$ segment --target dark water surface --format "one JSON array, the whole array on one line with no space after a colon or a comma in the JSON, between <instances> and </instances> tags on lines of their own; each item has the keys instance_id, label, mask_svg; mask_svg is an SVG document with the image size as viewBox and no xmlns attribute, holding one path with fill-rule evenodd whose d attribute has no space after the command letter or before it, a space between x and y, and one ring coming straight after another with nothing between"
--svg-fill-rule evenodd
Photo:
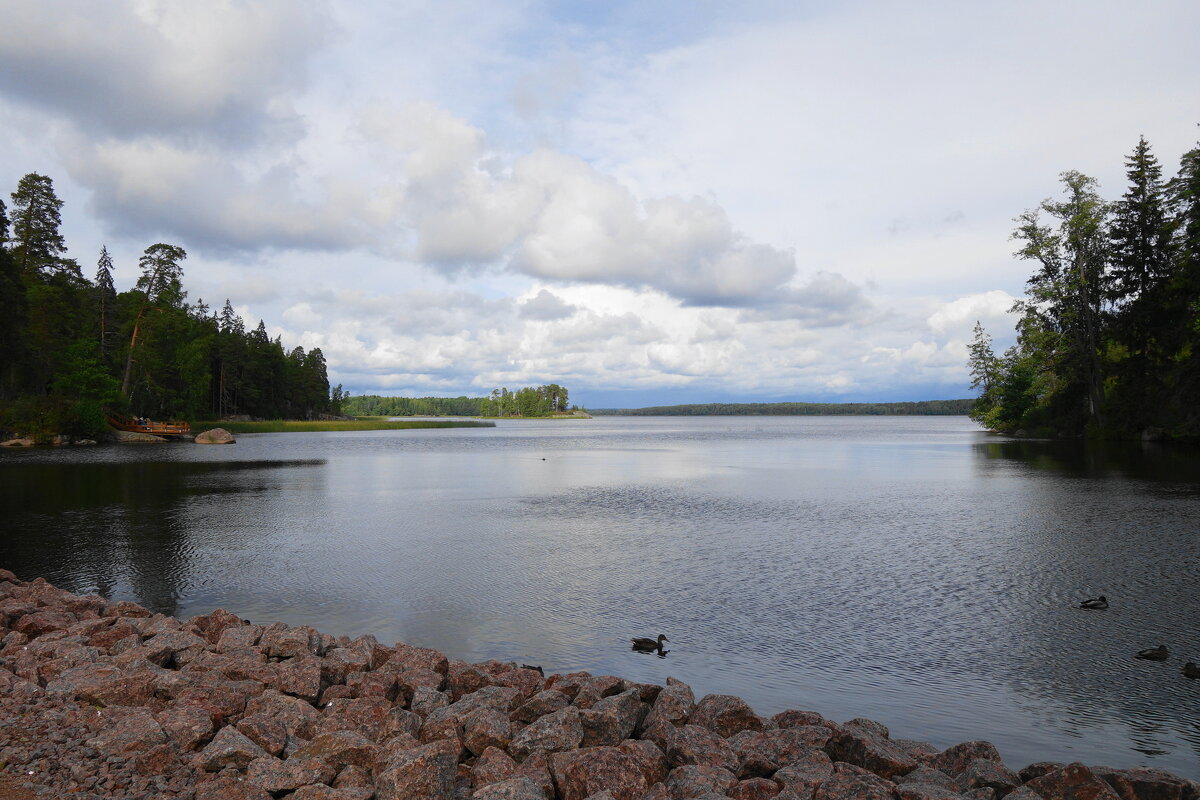
<instances>
[{"instance_id":1,"label":"dark water surface","mask_svg":"<svg viewBox=\"0 0 1200 800\"><path fill-rule=\"evenodd\" d=\"M800 707L842 720L861 715L883 721L898 736L948 744L977 737L993 741L1014 768L1039 759L1160 767L1200 779L1200 684L1179 674L1184 660L1200 661L1200 454L1152 446L1085 448L1078 443L1014 442L986 435L964 417L633 418L501 423L493 429L242 435L233 447L174 445L0 452L0 566L76 591L132 599L182 617L223 607L254 620L312 624L324 632L415 642L470 661L499 658L543 665L548 672L582 669L661 683L671 674L697 691L742 695L762 714ZM664 632L671 640L666 658L630 653L627 637ZM1163 642L1173 654L1167 663L1137 661L1132 653ZM1070 603L1100 593L1112 599L1107 612L1074 611Z\"/></svg>"}]
</instances>

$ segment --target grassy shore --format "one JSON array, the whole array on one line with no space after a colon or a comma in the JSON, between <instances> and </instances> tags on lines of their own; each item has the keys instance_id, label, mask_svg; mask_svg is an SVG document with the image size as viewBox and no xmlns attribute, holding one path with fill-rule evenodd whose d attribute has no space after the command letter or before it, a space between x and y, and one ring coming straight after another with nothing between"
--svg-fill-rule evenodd
<instances>
[{"instance_id":1,"label":"grassy shore","mask_svg":"<svg viewBox=\"0 0 1200 800\"><path fill-rule=\"evenodd\" d=\"M218 427L223 428L233 433L314 432L335 431L362 431L471 427L494 427L494 423L481 421L457 419L453 420L410 420L394 421L384 417L362 417L351 420L319 420L315 421L271 420L244 422L199 421L192 423L191 430L196 433Z\"/></svg>"}]
</instances>

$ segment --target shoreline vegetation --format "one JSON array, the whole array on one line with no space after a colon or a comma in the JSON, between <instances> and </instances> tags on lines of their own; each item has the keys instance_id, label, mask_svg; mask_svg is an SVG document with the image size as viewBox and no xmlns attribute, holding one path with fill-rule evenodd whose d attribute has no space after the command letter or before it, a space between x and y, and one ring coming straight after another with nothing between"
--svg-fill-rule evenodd
<instances>
[{"instance_id":1,"label":"shoreline vegetation","mask_svg":"<svg viewBox=\"0 0 1200 800\"><path fill-rule=\"evenodd\" d=\"M811 403L791 402L769 403L713 403L647 407L635 409L591 409L590 413L595 416L800 416L883 415L916 416L949 415L958 416L967 415L976 401L972 399L908 402L870 403Z\"/></svg>"},{"instance_id":2,"label":"shoreline vegetation","mask_svg":"<svg viewBox=\"0 0 1200 800\"><path fill-rule=\"evenodd\" d=\"M552 383L534 387L526 387L511 392L507 387L494 389L487 397L424 397L418 398L372 395L344 396L340 404L342 413L359 417L368 416L402 417L407 416L450 416L494 419L511 418L554 418L587 416L587 411L569 403L569 392L566 387Z\"/></svg>"},{"instance_id":3,"label":"shoreline vegetation","mask_svg":"<svg viewBox=\"0 0 1200 800\"><path fill-rule=\"evenodd\" d=\"M236 434L246 433L328 432L455 428L470 427L494 427L494 423L489 421L464 419L442 420L393 420L383 417L373 418L359 418L347 420L269 420L247 421L202 421L195 424L193 429L222 428Z\"/></svg>"},{"instance_id":4,"label":"shoreline vegetation","mask_svg":"<svg viewBox=\"0 0 1200 800\"><path fill-rule=\"evenodd\" d=\"M274 797L398 800L502 800L666 800L695 797L903 798L1045 800L1049 798L1196 799L1200 784L1168 772L1140 767L1122 769L1041 761L1013 771L989 741L968 741L940 749L926 742L894 738L882 723L862 718L837 723L812 710L789 710L761 717L740 697L712 693L697 700L689 684L669 676L664 686L580 671L557 675L517 661L463 662L439 651L400 642L384 646L371 635L334 637L304 625L247 620L221 609L185 620L159 614L133 602L72 594L39 578L26 582L0 567L0 797L149 797L191 800L269 800Z\"/></svg>"},{"instance_id":5,"label":"shoreline vegetation","mask_svg":"<svg viewBox=\"0 0 1200 800\"><path fill-rule=\"evenodd\" d=\"M1045 438L1135 439L1200 443L1200 145L1182 155L1178 173L1167 181L1147 141L1142 137L1126 160L1127 190L1118 201L1104 200L1095 179L1074 170L1061 173L1062 194L1020 214L1011 238L1019 245L1015 256L1034 265L1023 298L1009 310L1018 315L1016 343L997 357L989 334L977 321L968 361L973 387L983 391L970 415L990 430L1018 436Z\"/></svg>"},{"instance_id":6,"label":"shoreline vegetation","mask_svg":"<svg viewBox=\"0 0 1200 800\"><path fill-rule=\"evenodd\" d=\"M320 348L286 347L279 336L271 337L263 321L249 329L228 298L220 308L189 298L183 282L186 250L164 242L148 245L138 262L139 277L122 292L114 285L114 261L103 244L99 249L94 280L88 280L79 261L67 256L67 245L60 232L62 203L49 177L31 172L20 180L9 209L0 199L0 401L0 430L41 444L63 439L98 440L109 435L108 417L144 417L160 420L219 419L242 415L262 419L319 419L324 415L341 415L342 386L329 387L326 359Z\"/></svg>"}]
</instances>

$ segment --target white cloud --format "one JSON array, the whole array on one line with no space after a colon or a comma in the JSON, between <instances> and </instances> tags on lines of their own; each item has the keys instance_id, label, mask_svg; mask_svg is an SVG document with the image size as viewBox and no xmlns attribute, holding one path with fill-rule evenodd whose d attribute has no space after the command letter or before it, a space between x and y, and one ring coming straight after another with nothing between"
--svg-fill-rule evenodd
<instances>
[{"instance_id":1,"label":"white cloud","mask_svg":"<svg viewBox=\"0 0 1200 800\"><path fill-rule=\"evenodd\" d=\"M73 118L91 135L139 136L149 134L190 138L201 132L235 142L257 137L279 125L291 127L299 123L288 99L308 81L307 56L330 41L334 26L322 2L294 3L287 0L259 0L253 3L182 3L165 0L101 3L84 0L56 0L48 3L19 1L6 5L0 33L0 89L29 103Z\"/></svg>"},{"instance_id":2,"label":"white cloud","mask_svg":"<svg viewBox=\"0 0 1200 800\"><path fill-rule=\"evenodd\" d=\"M935 333L942 334L952 331L961 335L968 334L976 322L984 323L984 327L1010 327L1013 320L1009 312L1016 298L1001 290L993 290L958 298L945 304L926 319L930 329Z\"/></svg>"},{"instance_id":3,"label":"white cloud","mask_svg":"<svg viewBox=\"0 0 1200 800\"><path fill-rule=\"evenodd\" d=\"M566 318L575 313L577 307L567 303L558 296L543 288L536 295L521 302L519 314L523 318L527 319L548 321Z\"/></svg>"}]
</instances>

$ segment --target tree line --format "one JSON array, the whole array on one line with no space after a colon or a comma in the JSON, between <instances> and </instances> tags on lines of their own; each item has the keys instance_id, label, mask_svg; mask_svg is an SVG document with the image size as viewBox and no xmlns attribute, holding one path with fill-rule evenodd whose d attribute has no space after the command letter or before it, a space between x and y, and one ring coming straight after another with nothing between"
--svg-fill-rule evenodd
<instances>
[{"instance_id":1,"label":"tree line","mask_svg":"<svg viewBox=\"0 0 1200 800\"><path fill-rule=\"evenodd\" d=\"M228 299L218 312L200 299L189 303L182 284L185 250L177 245L157 243L146 248L138 263L140 275L133 286L118 293L113 280L114 263L105 246L99 250L94 281L85 277L77 260L69 257L60 229L62 204L49 177L32 172L22 178L11 196L11 208L0 202L0 427L44 438L57 432L92 437L105 430L107 414L144 416L159 419L212 419L241 414L265 418L309 418L337 410L341 386L330 392L325 359L319 348L285 350L280 338L271 339L262 321L249 332Z\"/></svg>"},{"instance_id":2,"label":"tree line","mask_svg":"<svg viewBox=\"0 0 1200 800\"><path fill-rule=\"evenodd\" d=\"M370 395L349 397L342 402L344 412L356 416L471 416L494 417L547 417L578 409L568 405L568 389L555 383L538 387L527 387L514 391L503 388L494 389L488 396L475 398L463 396L452 398L427 397L421 398L389 397Z\"/></svg>"},{"instance_id":3,"label":"tree line","mask_svg":"<svg viewBox=\"0 0 1200 800\"><path fill-rule=\"evenodd\" d=\"M1168 180L1145 138L1141 138L1125 162L1128 185L1118 201L1101 198L1096 180L1075 170L1061 174L1062 198L1047 200L1020 215L1012 238L1020 245L1015 255L1034 264L1024 297L1012 307L1019 316L1016 343L999 357L993 352L991 336L977 323L968 359L974 388L983 389L970 415L991 429L1007 432L1122 438L1141 435L1200 440L1200 145L1182 156L1178 172Z\"/></svg>"},{"instance_id":4,"label":"tree line","mask_svg":"<svg viewBox=\"0 0 1200 800\"><path fill-rule=\"evenodd\" d=\"M590 412L595 416L606 415L637 416L805 416L848 415L966 415L976 401L970 399L909 402L869 403L810 403L792 402L770 403L714 403L648 407L636 409L594 409Z\"/></svg>"}]
</instances>

